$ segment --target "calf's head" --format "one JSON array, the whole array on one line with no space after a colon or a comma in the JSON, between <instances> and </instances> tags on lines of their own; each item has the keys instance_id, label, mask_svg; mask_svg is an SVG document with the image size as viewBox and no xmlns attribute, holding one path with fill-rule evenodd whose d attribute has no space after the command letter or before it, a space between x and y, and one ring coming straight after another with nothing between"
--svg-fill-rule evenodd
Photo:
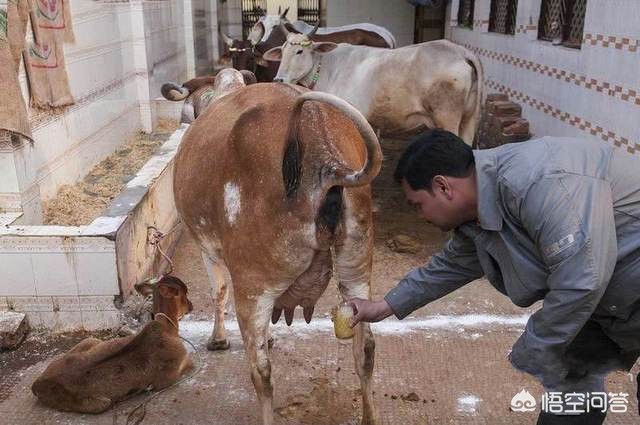
<instances>
[{"instance_id":1,"label":"calf's head","mask_svg":"<svg viewBox=\"0 0 640 425\"><path fill-rule=\"evenodd\" d=\"M339 45L331 42L312 42L309 35L289 33L286 41L282 46L273 48L267 51L262 57L268 61L280 61L280 66L274 81L294 84L298 82L313 71L315 66L320 59L320 55L327 53L335 49Z\"/></svg>"},{"instance_id":2,"label":"calf's head","mask_svg":"<svg viewBox=\"0 0 640 425\"><path fill-rule=\"evenodd\" d=\"M177 320L192 311L193 307L191 301L187 298L188 291L187 287L183 281L176 277L172 276L163 276L158 282L154 283L149 281L134 285L135 289L143 296L153 295L153 314L162 313Z\"/></svg>"}]
</instances>

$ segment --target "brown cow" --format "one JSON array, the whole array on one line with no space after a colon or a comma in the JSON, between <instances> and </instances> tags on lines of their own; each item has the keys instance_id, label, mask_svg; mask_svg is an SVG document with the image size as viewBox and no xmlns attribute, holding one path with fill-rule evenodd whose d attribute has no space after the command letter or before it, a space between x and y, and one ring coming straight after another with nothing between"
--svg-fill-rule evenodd
<instances>
[{"instance_id":1,"label":"brown cow","mask_svg":"<svg viewBox=\"0 0 640 425\"><path fill-rule=\"evenodd\" d=\"M214 330L208 348L228 349L224 323L224 309L228 291L224 268L228 269L233 286L236 312L251 369L251 375L262 410L263 424L273 424L271 371L268 337L269 319L276 323L284 310L287 325L292 322L295 308L301 305L305 321L310 322L317 301L329 283L334 266L343 298L370 297L373 236L370 184L381 167L381 153L378 140L369 124L355 108L334 96L286 84L256 84L236 91L215 101L187 131L175 160L174 189L176 206L183 221L201 247L204 259L218 284ZM371 386L375 344L369 325L362 323L356 326L353 350L363 396L363 424L378 424Z\"/></svg>"},{"instance_id":2,"label":"brown cow","mask_svg":"<svg viewBox=\"0 0 640 425\"><path fill-rule=\"evenodd\" d=\"M184 103L181 115L180 123L191 123L202 113L210 103L217 98L216 93L224 92L228 86L240 84L245 85L256 83L256 77L252 72L244 70L238 73L231 69L222 69L216 76L198 77L190 80L184 83L180 87L177 83L169 82L162 85L161 90L162 95L167 99L173 101L179 101L184 100Z\"/></svg>"},{"instance_id":3,"label":"brown cow","mask_svg":"<svg viewBox=\"0 0 640 425\"><path fill-rule=\"evenodd\" d=\"M192 368L192 363L178 335L178 320L193 309L187 297L187 287L180 279L167 275L154 285L147 283L136 285L136 289L143 295L153 294L154 311L155 319L149 323L136 335L104 341L96 338L86 338L61 357L53 361L32 385L32 391L42 403L57 410L87 413L101 413L128 395L145 389L151 386L156 390L169 386Z\"/></svg>"}]
</instances>

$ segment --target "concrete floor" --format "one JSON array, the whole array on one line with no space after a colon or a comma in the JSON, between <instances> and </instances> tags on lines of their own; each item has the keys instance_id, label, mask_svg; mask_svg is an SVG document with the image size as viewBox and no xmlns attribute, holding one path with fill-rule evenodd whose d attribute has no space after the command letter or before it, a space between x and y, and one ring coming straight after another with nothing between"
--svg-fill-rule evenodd
<instances>
[{"instance_id":1,"label":"concrete floor","mask_svg":"<svg viewBox=\"0 0 640 425\"><path fill-rule=\"evenodd\" d=\"M536 308L524 309L516 307L481 279L422 309L403 321L391 319L372 327L376 338L375 397L384 425L432 424L526 425L535 423L537 413L518 413L510 410L511 397L525 388L539 401L542 390L534 379L513 369L506 359L508 351L521 332L528 315ZM181 334L196 346L195 360L198 370L193 378L164 392L149 402L143 424L205 424L230 425L259 424L259 410L248 372L242 343L231 304L227 318L231 349L225 352L207 352L205 346L211 330L212 296L197 247L186 234L177 249L175 274L188 283L194 311L180 323ZM339 301L335 285L331 284L316 308L313 321L307 326L298 310L292 327L285 327L283 318L273 329L275 340L272 359L276 424L357 425L361 409L358 381L354 371L350 345L339 344L333 336L328 311ZM381 297L410 269L427 261L429 256L441 246L447 236L417 220L408 209L398 187L391 180L391 173L404 144L400 142L384 142L385 167L374 185L376 233L372 287L375 299ZM85 335L48 336L33 336L18 351L0 355L0 424L125 424L128 413L145 399L144 395L137 396L100 415L84 415L56 412L42 406L30 393L30 385L52 357L65 351ZM634 384L626 373L614 373L608 379L608 391L629 393L629 413L610 413L606 425L639 424ZM402 232L415 238L427 248L416 254L396 254L385 245L386 240Z\"/></svg>"}]
</instances>

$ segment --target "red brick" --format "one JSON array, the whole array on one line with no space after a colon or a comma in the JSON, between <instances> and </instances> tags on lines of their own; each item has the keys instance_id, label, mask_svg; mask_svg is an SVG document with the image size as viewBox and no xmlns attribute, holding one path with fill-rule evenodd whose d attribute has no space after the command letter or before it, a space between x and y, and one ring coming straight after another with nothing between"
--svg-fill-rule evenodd
<instances>
[{"instance_id":1,"label":"red brick","mask_svg":"<svg viewBox=\"0 0 640 425\"><path fill-rule=\"evenodd\" d=\"M507 101L509 100L507 95L502 93L491 93L486 95L486 102L501 101Z\"/></svg>"},{"instance_id":2,"label":"red brick","mask_svg":"<svg viewBox=\"0 0 640 425\"><path fill-rule=\"evenodd\" d=\"M514 102L508 101L494 101L487 104L487 112L500 116L504 116L521 117L522 109L520 105Z\"/></svg>"}]
</instances>

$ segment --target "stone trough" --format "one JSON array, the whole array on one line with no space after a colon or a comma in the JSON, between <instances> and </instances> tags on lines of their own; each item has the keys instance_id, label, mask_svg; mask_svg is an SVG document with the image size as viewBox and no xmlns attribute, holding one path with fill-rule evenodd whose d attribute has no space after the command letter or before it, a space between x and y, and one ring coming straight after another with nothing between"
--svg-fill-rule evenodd
<instances>
[{"instance_id":1,"label":"stone trough","mask_svg":"<svg viewBox=\"0 0 640 425\"><path fill-rule=\"evenodd\" d=\"M0 223L0 311L15 311L25 313L32 327L62 331L107 329L116 327L120 324L119 306L132 290L135 283L154 276L166 267L166 263L156 247L149 243L150 225L166 233L173 229L160 243L162 250L170 256L181 233L174 204L172 180L173 159L188 125L184 125L175 131L111 203L101 216L86 226L11 225L11 217L4 216L5 223Z\"/></svg>"}]
</instances>

